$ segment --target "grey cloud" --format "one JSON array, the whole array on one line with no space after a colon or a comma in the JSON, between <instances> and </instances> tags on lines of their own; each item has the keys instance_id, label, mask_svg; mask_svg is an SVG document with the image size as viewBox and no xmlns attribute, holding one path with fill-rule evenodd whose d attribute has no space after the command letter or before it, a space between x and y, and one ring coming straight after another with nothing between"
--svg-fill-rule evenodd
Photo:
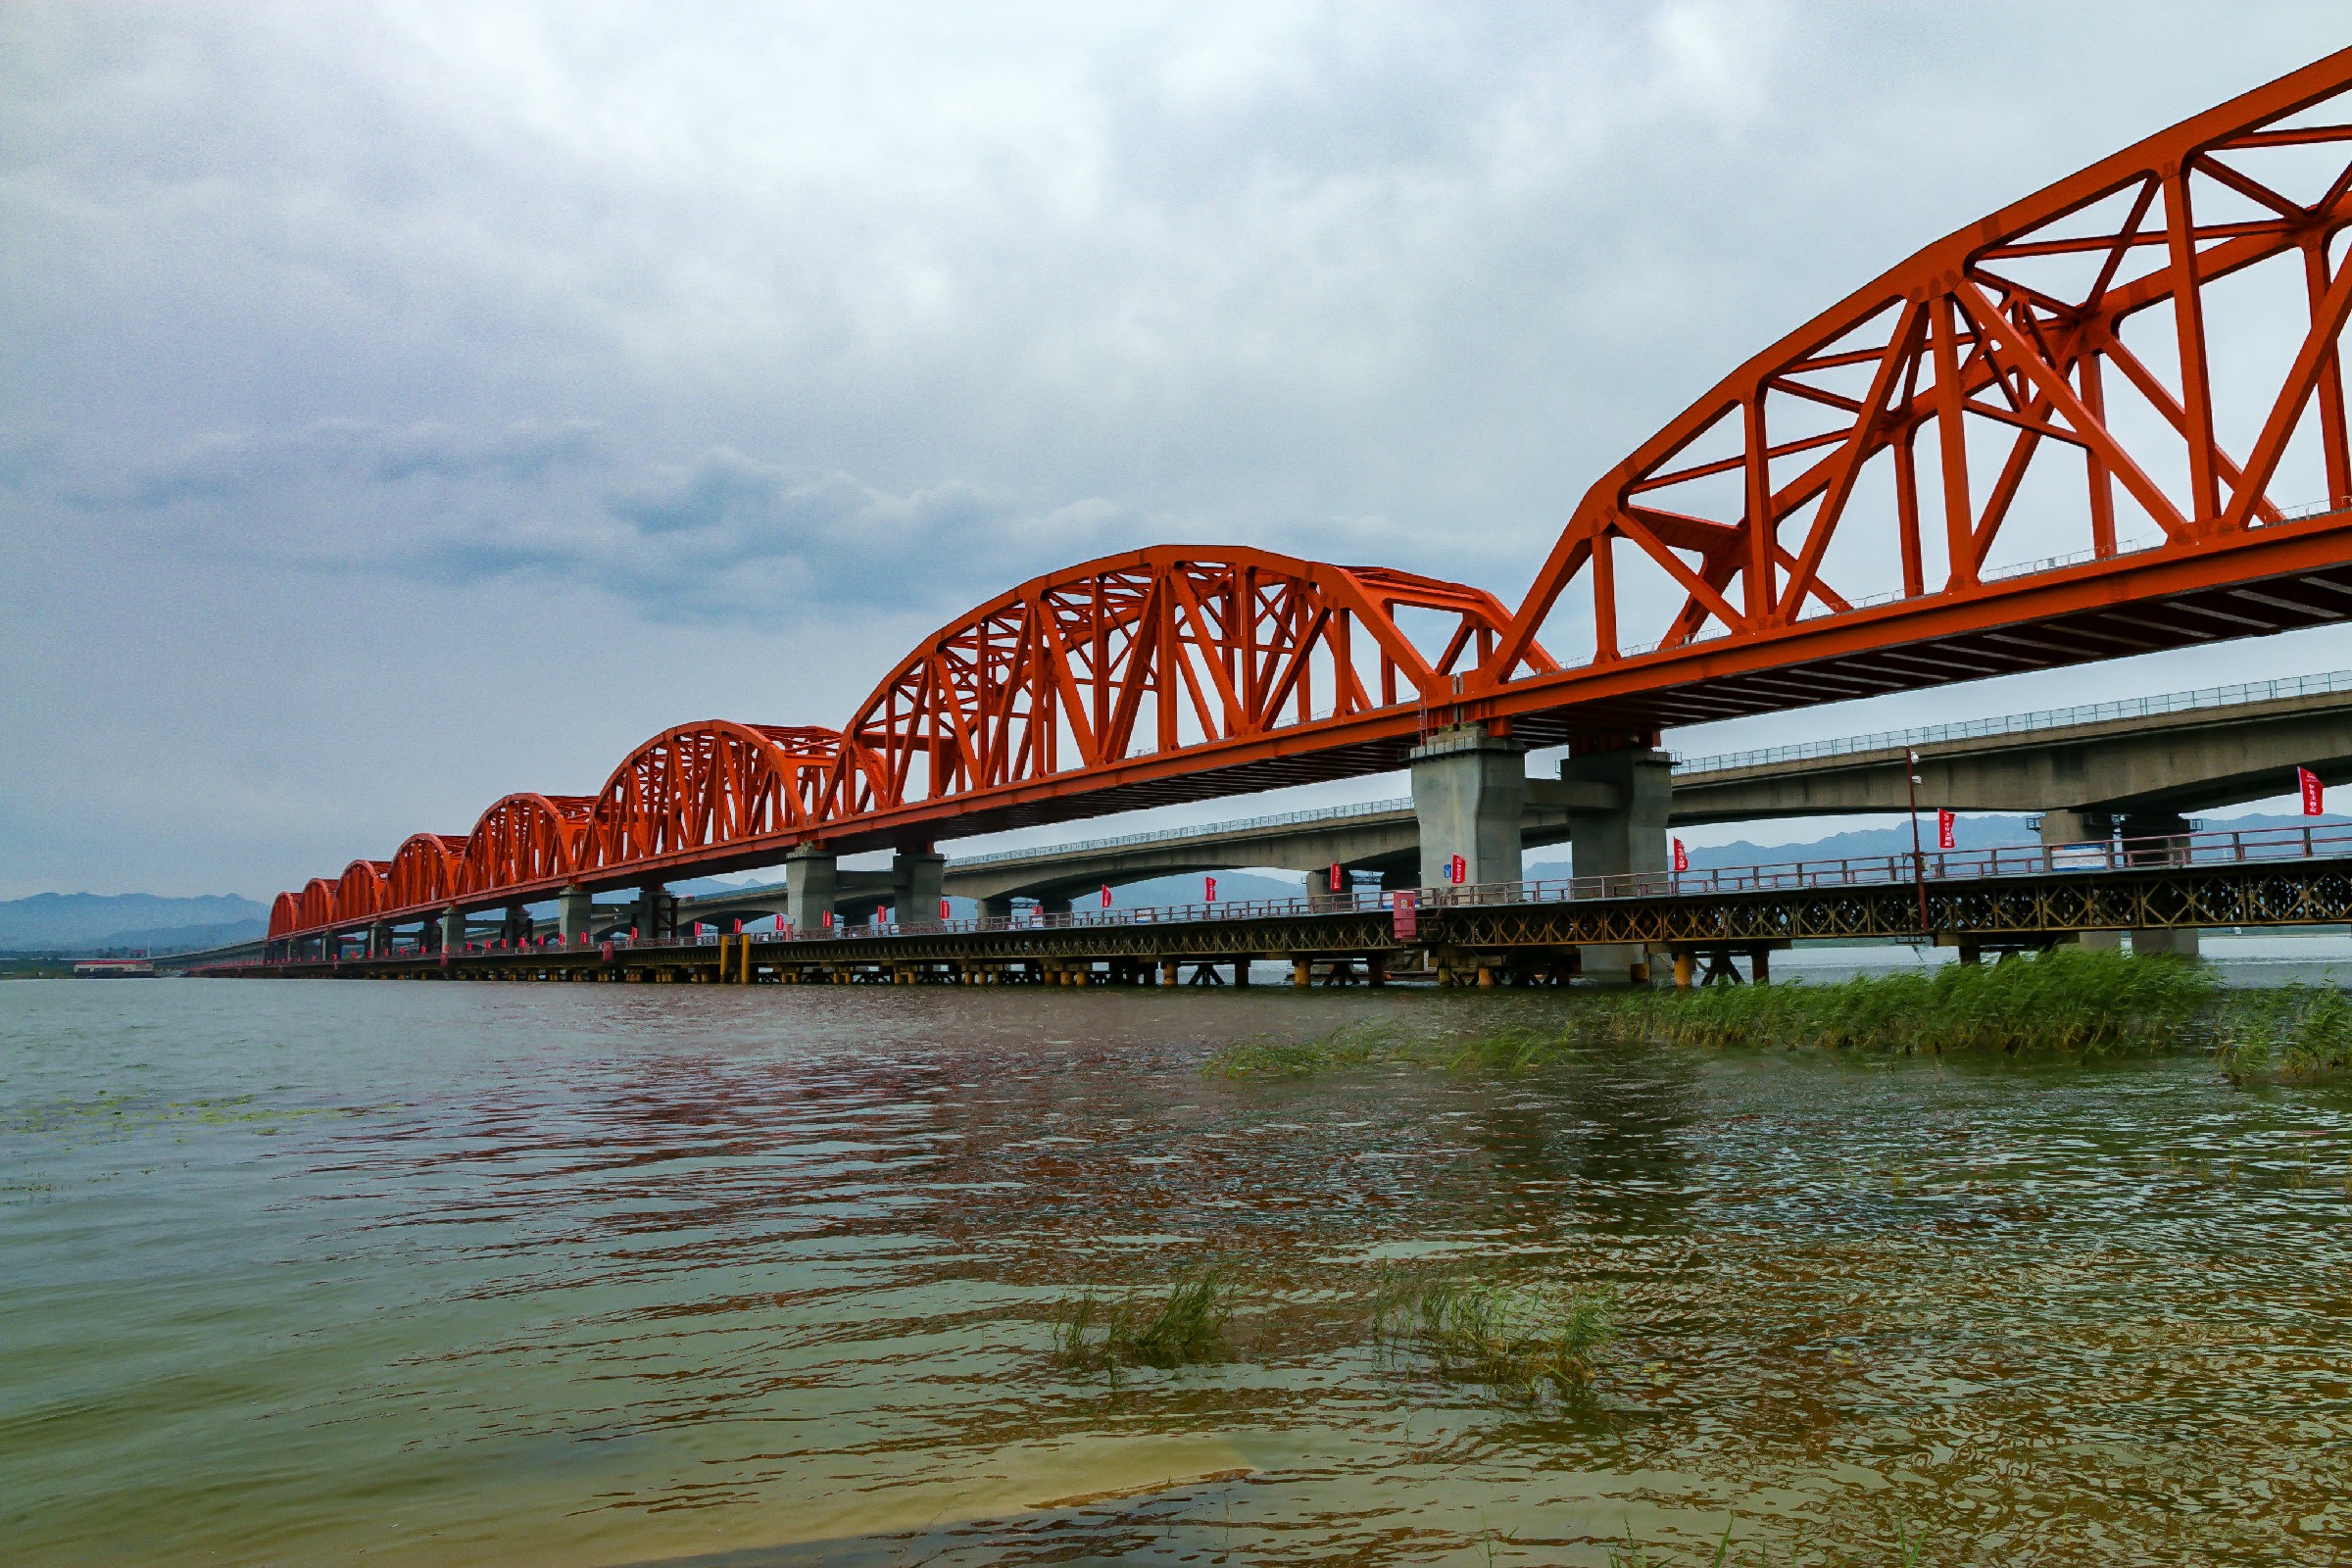
<instances>
[{"instance_id":1,"label":"grey cloud","mask_svg":"<svg viewBox=\"0 0 2352 1568\"><path fill-rule=\"evenodd\" d=\"M67 499L91 510L127 506L154 511L185 503L248 498L303 480L338 477L375 484L396 484L416 478L485 479L514 485L542 480L558 470L591 467L603 460L602 437L593 423L519 421L479 432L427 421L399 428L357 419L321 419L290 432L209 432L168 458L135 466L122 476L70 488Z\"/></svg>"},{"instance_id":2,"label":"grey cloud","mask_svg":"<svg viewBox=\"0 0 2352 1568\"><path fill-rule=\"evenodd\" d=\"M804 479L731 450L717 449L679 468L604 498L594 513L575 519L503 524L435 553L432 568L470 575L512 573L589 584L661 620L781 622L810 605L897 609L951 606L1045 569L1137 540L1138 523L1105 502L1090 500L1044 509L1024 507L1009 495L971 482L950 481L901 495L884 492L838 473Z\"/></svg>"}]
</instances>

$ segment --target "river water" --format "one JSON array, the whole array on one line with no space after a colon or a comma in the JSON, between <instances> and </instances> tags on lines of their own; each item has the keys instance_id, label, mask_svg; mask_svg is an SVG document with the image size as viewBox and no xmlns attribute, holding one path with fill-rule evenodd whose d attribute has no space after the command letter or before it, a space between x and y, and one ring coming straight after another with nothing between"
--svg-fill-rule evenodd
<instances>
[{"instance_id":1,"label":"river water","mask_svg":"<svg viewBox=\"0 0 2352 1568\"><path fill-rule=\"evenodd\" d=\"M2352 1091L2230 1088L2197 1058L2081 1067L1671 1051L1598 1054L1520 1077L1386 1069L1272 1083L1202 1074L1217 1044L1377 1019L1437 1031L1575 1004L1556 996L159 982L0 985L0 1556L13 1563L862 1564L1131 1561L1604 1562L1630 1536L1653 1562L1704 1562L1728 1522L1737 1561L1896 1562L1898 1530L1931 1562L2331 1562L2352 1530ZM1589 1396L1513 1401L1376 1348L1362 1305L1383 1261L1433 1256L1616 1291L1623 1334ZM1210 1260L1243 1285L1233 1359L1175 1372L1072 1373L1050 1356L1053 1307L1083 1290L1155 1286Z\"/></svg>"}]
</instances>

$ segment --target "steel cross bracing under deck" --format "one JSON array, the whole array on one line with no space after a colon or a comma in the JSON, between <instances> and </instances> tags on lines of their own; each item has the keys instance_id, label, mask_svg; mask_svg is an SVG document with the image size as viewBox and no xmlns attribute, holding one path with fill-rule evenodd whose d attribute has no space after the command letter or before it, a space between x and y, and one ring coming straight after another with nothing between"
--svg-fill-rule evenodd
<instances>
[{"instance_id":1,"label":"steel cross bracing under deck","mask_svg":"<svg viewBox=\"0 0 2352 1568\"><path fill-rule=\"evenodd\" d=\"M1478 589L1383 568L1330 565L1245 548L1169 547L1103 559L1022 583L953 622L902 660L841 728L711 721L674 727L637 749L593 795L510 794L464 835L427 834L276 900L271 940L773 863L795 847L921 849L938 840L1396 768L1431 726L1471 722L1538 744L1619 745L1686 724L2336 622L2352 616L2352 458L2338 347L2351 308L2352 49L2174 125L1925 248L1740 366L1591 488L1516 612Z\"/></svg>"}]
</instances>

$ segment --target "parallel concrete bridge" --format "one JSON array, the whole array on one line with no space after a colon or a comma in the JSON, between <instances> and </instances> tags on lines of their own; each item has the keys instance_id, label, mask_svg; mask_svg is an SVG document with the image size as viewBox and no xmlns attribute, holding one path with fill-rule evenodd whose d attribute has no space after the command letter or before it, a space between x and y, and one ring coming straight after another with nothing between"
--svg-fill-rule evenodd
<instances>
[{"instance_id":1,"label":"parallel concrete bridge","mask_svg":"<svg viewBox=\"0 0 2352 1568\"><path fill-rule=\"evenodd\" d=\"M2296 766L2310 767L2330 784L2352 781L2352 669L1720 756L1666 762L1662 753L1605 760L1633 776L1631 785L1593 776L1592 763L1571 759L1559 779L1527 778L1518 808L1521 847L1576 846L1578 835L1625 835L1626 872L1664 871L1668 825L1905 810L1910 800L1905 761L1917 755L1918 800L1930 809L2039 812L2043 842L2053 845L2183 834L2192 829L2184 814L2291 792ZM983 915L1010 914L1016 898L1058 915L1098 890L1182 873L1268 867L1303 872L1309 897L1326 891L1332 864L1390 889L1422 887L1423 823L1411 797L942 860L938 889L979 901ZM866 872L836 891L841 920L863 923L881 909L921 910L940 896L895 870ZM792 914L787 884L678 901L677 919L725 924Z\"/></svg>"}]
</instances>

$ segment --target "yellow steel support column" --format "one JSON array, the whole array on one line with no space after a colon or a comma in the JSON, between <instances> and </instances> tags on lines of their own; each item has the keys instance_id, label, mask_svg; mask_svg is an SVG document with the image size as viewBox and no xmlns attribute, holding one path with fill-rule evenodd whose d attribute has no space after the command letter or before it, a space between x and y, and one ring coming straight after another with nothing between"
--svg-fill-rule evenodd
<instances>
[{"instance_id":1,"label":"yellow steel support column","mask_svg":"<svg viewBox=\"0 0 2352 1568\"><path fill-rule=\"evenodd\" d=\"M1311 958L1294 956L1292 963L1292 983L1295 988L1305 988L1311 985Z\"/></svg>"}]
</instances>

